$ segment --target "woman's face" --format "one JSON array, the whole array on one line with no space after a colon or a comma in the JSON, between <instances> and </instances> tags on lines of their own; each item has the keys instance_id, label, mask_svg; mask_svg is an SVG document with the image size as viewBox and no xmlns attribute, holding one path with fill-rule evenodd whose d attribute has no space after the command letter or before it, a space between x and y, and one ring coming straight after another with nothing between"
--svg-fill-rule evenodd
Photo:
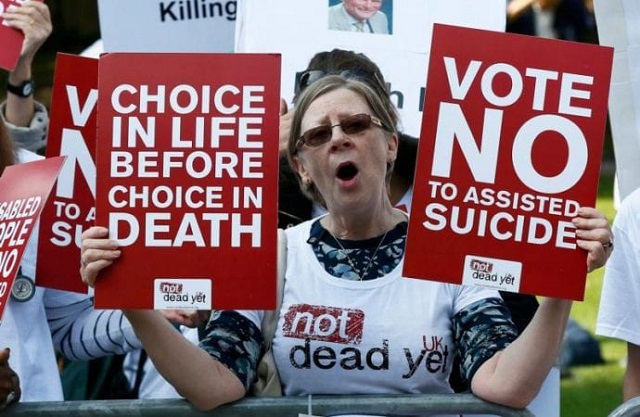
<instances>
[{"instance_id":1,"label":"woman's face","mask_svg":"<svg viewBox=\"0 0 640 417\"><path fill-rule=\"evenodd\" d=\"M294 159L297 170L303 180L313 182L324 199L328 210L353 209L357 206L363 207L379 203L382 195L386 196L386 186L385 179L388 162L395 160L397 147L397 137L385 131L373 122L369 128L359 133L346 135L339 124L345 117L363 113L374 116L365 99L357 93L342 87L318 97L308 108L302 119L300 131L303 133L320 125L338 125L333 127L331 139L327 142L316 147L303 146Z\"/></svg>"}]
</instances>

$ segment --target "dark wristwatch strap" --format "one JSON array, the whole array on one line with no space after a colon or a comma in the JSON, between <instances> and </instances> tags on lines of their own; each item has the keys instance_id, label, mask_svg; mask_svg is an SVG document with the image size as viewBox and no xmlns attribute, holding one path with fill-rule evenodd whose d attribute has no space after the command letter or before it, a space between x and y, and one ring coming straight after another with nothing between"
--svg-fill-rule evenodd
<instances>
[{"instance_id":1,"label":"dark wristwatch strap","mask_svg":"<svg viewBox=\"0 0 640 417\"><path fill-rule=\"evenodd\" d=\"M30 96L34 93L35 85L32 80L24 80L20 85L16 86L11 84L7 81L6 86L7 91L17 96L25 98Z\"/></svg>"}]
</instances>

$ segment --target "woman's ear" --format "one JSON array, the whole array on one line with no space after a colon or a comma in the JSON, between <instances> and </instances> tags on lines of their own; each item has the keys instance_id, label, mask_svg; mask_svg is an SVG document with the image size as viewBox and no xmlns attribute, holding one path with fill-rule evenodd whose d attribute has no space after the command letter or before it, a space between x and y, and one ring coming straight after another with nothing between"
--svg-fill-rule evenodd
<instances>
[{"instance_id":1,"label":"woman's ear","mask_svg":"<svg viewBox=\"0 0 640 417\"><path fill-rule=\"evenodd\" d=\"M301 178L303 183L305 184L309 184L311 183L311 179L304 165L304 161L297 155L292 158L292 162L295 170Z\"/></svg>"}]
</instances>

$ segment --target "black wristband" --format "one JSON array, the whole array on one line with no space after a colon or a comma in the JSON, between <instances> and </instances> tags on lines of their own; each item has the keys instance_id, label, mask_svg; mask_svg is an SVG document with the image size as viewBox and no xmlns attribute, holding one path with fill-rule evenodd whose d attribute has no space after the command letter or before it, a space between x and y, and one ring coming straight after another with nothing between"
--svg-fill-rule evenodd
<instances>
[{"instance_id":1,"label":"black wristband","mask_svg":"<svg viewBox=\"0 0 640 417\"><path fill-rule=\"evenodd\" d=\"M7 91L17 96L24 98L31 96L34 92L35 86L34 82L31 80L24 80L19 86L15 86L11 84L7 81L6 86Z\"/></svg>"}]
</instances>

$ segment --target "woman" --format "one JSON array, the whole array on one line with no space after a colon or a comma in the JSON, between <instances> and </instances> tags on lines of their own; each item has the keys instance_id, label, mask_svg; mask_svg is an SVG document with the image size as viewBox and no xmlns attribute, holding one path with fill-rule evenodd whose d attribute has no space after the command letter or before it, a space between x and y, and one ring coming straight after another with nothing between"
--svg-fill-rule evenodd
<instances>
[{"instance_id":1,"label":"woman","mask_svg":"<svg viewBox=\"0 0 640 417\"><path fill-rule=\"evenodd\" d=\"M314 81L330 74L341 74L351 78L356 78L370 85L382 99L392 118L394 126L399 126L400 122L395 108L389 96L386 82L379 67L364 54L335 48L330 51L317 52L310 60L306 70L296 74L296 78L294 104L301 92ZM287 144L294 111L286 112L286 106L281 109L280 126L280 150L278 208L279 212L278 225L283 229L325 213L324 207L304 196L298 184L295 173L287 160ZM389 186L389 193L392 204L406 212L410 212L418 144L418 139L398 131L398 146L397 155ZM535 314L538 304L535 296L501 291L500 294L508 308L519 333L526 327ZM468 389L466 382L454 371L451 383L457 393Z\"/></svg>"},{"instance_id":2,"label":"woman","mask_svg":"<svg viewBox=\"0 0 640 417\"><path fill-rule=\"evenodd\" d=\"M463 368L475 394L486 400L518 408L524 407L533 399L554 362L571 306L570 300L545 299L528 328L515 340L516 330L496 290L401 278L407 216L392 206L387 189L397 152L398 139L392 118L379 95L365 83L333 74L316 81L302 93L297 103L288 144L288 155L304 192L327 207L328 214L287 229L287 262L283 301L272 349L286 395L321 394L433 393L452 392L447 381L455 351L461 352ZM260 323L263 311L220 311L213 314L199 348L184 341L156 311L133 310L125 312L159 371L198 409L210 409L243 397L254 378L261 344ZM84 281L93 286L100 271L115 262L121 254L117 242L107 239L108 229L94 226L83 234L81 271ZM606 219L594 209L582 209L576 222L579 247L588 251L589 269L601 266L607 257L601 242L609 242L610 233Z\"/></svg>"}]
</instances>

